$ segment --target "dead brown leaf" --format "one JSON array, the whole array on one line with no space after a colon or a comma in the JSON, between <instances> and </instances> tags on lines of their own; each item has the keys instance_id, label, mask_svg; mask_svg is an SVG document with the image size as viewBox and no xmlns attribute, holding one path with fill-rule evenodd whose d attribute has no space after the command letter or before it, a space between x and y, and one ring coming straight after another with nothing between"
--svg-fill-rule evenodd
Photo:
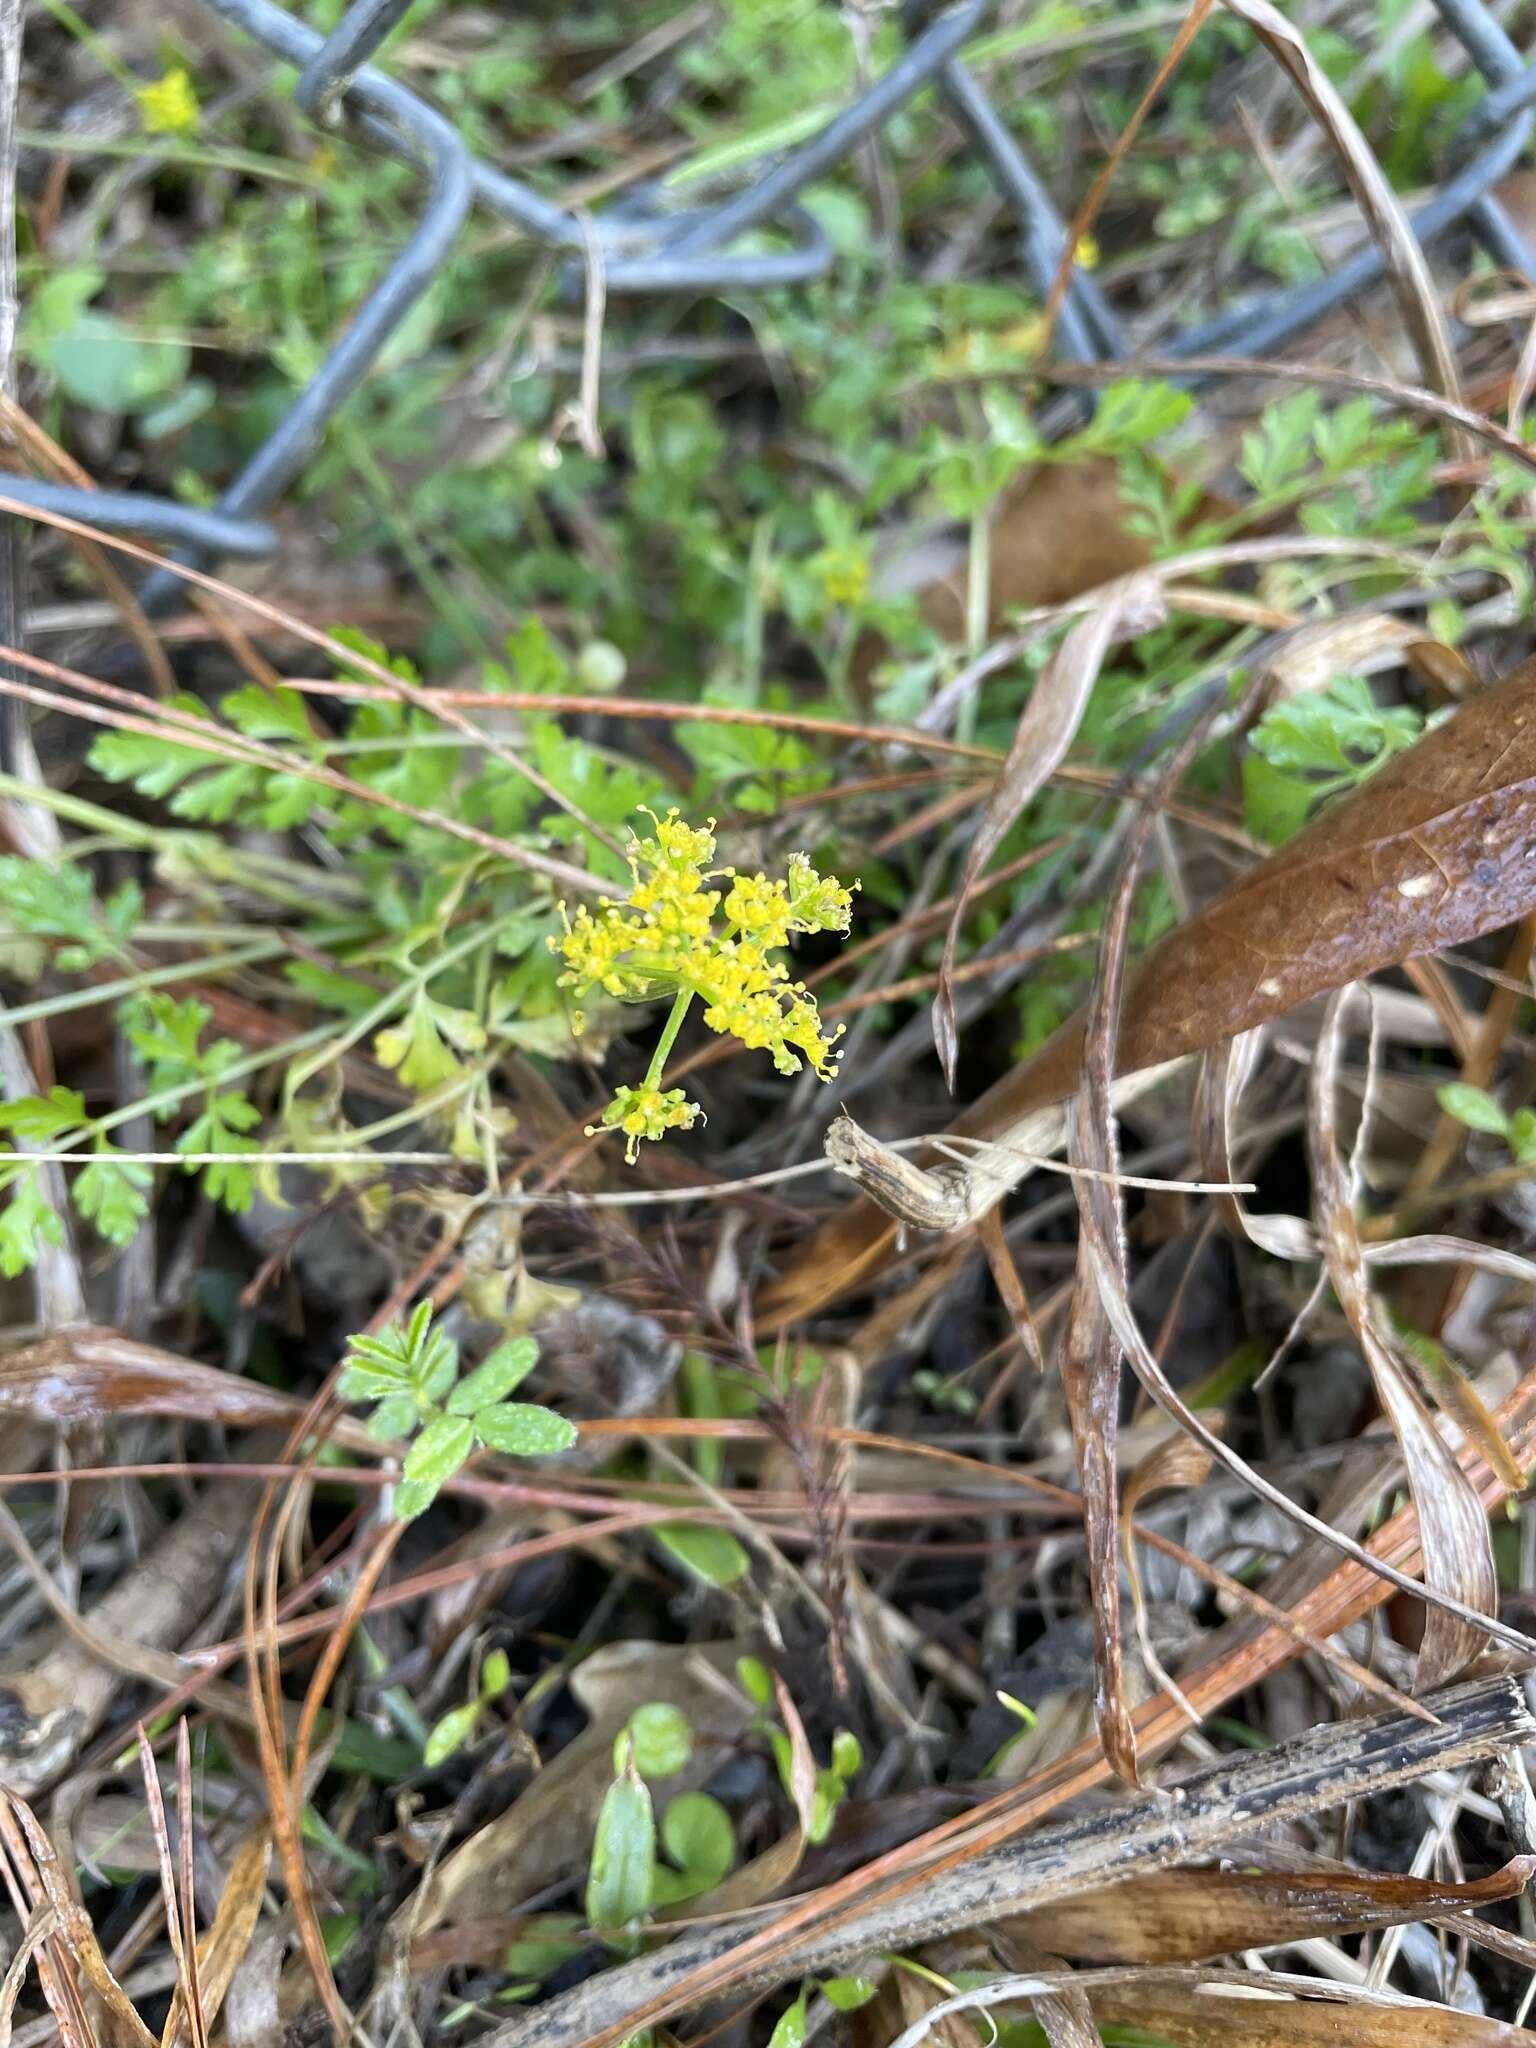
<instances>
[{"instance_id":1,"label":"dead brown leaf","mask_svg":"<svg viewBox=\"0 0 1536 2048\"><path fill-rule=\"evenodd\" d=\"M1536 663L1533 659L1478 696L1220 894L1141 957L1126 987L1116 1065L1123 1076L1216 1044L1352 980L1514 922L1536 907ZM869 1200L858 1200L813 1235L759 1300L759 1317L777 1325L804 1316L868 1278L887 1258L896 1233L890 1218ZM1077 1084L1085 1022L1080 1013L957 1119L955 1133L1002 1144L1029 1113L1069 1096Z\"/></svg>"},{"instance_id":2,"label":"dead brown leaf","mask_svg":"<svg viewBox=\"0 0 1536 2048\"><path fill-rule=\"evenodd\" d=\"M1530 2048L1536 2033L1493 2019L1387 1993L1367 1994L1314 1979L1268 1975L1261 1979L1234 1972L1221 1979L1207 1978L1197 1989L1154 1979L1123 1990L1118 1987L1092 1996L1097 2018L1132 2024L1178 2048L1315 2048L1337 2048L1345 2042L1356 2048Z\"/></svg>"},{"instance_id":3,"label":"dead brown leaf","mask_svg":"<svg viewBox=\"0 0 1536 2048\"><path fill-rule=\"evenodd\" d=\"M1194 1962L1323 1934L1329 1938L1442 1914L1465 1912L1522 1893L1536 1871L1536 1858L1518 1857L1487 1877L1462 1885L1404 1876L1337 1871L1327 1873L1206 1868L1175 1870L1061 1901L1008 1920L1032 1942L1077 1961L1109 1964Z\"/></svg>"}]
</instances>

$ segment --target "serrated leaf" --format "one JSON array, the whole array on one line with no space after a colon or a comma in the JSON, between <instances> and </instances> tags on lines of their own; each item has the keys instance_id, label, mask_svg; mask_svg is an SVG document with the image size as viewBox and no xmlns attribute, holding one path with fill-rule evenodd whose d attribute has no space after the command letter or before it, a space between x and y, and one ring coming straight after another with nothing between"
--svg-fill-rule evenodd
<instances>
[{"instance_id":1,"label":"serrated leaf","mask_svg":"<svg viewBox=\"0 0 1536 2048\"><path fill-rule=\"evenodd\" d=\"M499 1346L455 1387L446 1404L449 1414L471 1415L500 1401L520 1384L538 1361L538 1345L533 1339L524 1337Z\"/></svg>"},{"instance_id":2,"label":"serrated leaf","mask_svg":"<svg viewBox=\"0 0 1536 2048\"><path fill-rule=\"evenodd\" d=\"M479 1411L469 1426L484 1444L507 1455L530 1457L553 1455L568 1449L577 1441L577 1431L569 1420L549 1409L534 1404L508 1403Z\"/></svg>"},{"instance_id":3,"label":"serrated leaf","mask_svg":"<svg viewBox=\"0 0 1536 2048\"><path fill-rule=\"evenodd\" d=\"M440 1416L428 1423L407 1452L396 1494L396 1510L403 1519L412 1519L429 1507L444 1484L462 1468L474 1446L474 1425L466 1419Z\"/></svg>"},{"instance_id":4,"label":"serrated leaf","mask_svg":"<svg viewBox=\"0 0 1536 2048\"><path fill-rule=\"evenodd\" d=\"M426 1768L434 1768L444 1762L468 1741L473 1734L480 1710L479 1701L473 1701L451 1710L439 1719L430 1732L422 1754Z\"/></svg>"},{"instance_id":5,"label":"serrated leaf","mask_svg":"<svg viewBox=\"0 0 1536 2048\"><path fill-rule=\"evenodd\" d=\"M1281 845L1299 831L1322 791L1317 784L1289 775L1261 755L1250 752L1244 755L1241 766L1244 825L1254 836L1274 846Z\"/></svg>"},{"instance_id":6,"label":"serrated leaf","mask_svg":"<svg viewBox=\"0 0 1536 2048\"><path fill-rule=\"evenodd\" d=\"M403 1084L417 1093L427 1093L457 1078L463 1072L462 1062L448 1041L464 1050L480 1050L485 1042L484 1028L470 1012L450 1009L419 993L403 1026L390 1027L377 1033L373 1047L380 1064L395 1071Z\"/></svg>"},{"instance_id":7,"label":"serrated leaf","mask_svg":"<svg viewBox=\"0 0 1536 2048\"><path fill-rule=\"evenodd\" d=\"M201 1073L199 1045L201 1034L212 1013L208 1006L194 998L179 1000L155 991L124 1007L124 1024L129 1039L144 1060L154 1068L171 1068L178 1079Z\"/></svg>"},{"instance_id":8,"label":"serrated leaf","mask_svg":"<svg viewBox=\"0 0 1536 2048\"><path fill-rule=\"evenodd\" d=\"M63 942L58 963L69 972L79 971L103 960L128 958L124 940L142 910L142 896L135 884L124 884L105 905L97 901L89 869L75 862L46 862L0 856L0 905L8 922L18 931L39 938Z\"/></svg>"},{"instance_id":9,"label":"serrated leaf","mask_svg":"<svg viewBox=\"0 0 1536 2048\"><path fill-rule=\"evenodd\" d=\"M307 748L315 745L316 735L310 723L304 697L300 692L286 687L271 689L252 683L237 689L223 699L220 708L223 716L242 734L264 740L295 741Z\"/></svg>"},{"instance_id":10,"label":"serrated leaf","mask_svg":"<svg viewBox=\"0 0 1536 2048\"><path fill-rule=\"evenodd\" d=\"M244 1134L260 1121L260 1111L242 1095L223 1093L210 1096L201 1114L182 1132L175 1145L180 1153L255 1154L260 1150L255 1141ZM203 1187L208 1196L235 1214L249 1210L254 1196L254 1178L250 1169L234 1158L206 1162L200 1169L192 1162L188 1170L201 1173Z\"/></svg>"}]
</instances>

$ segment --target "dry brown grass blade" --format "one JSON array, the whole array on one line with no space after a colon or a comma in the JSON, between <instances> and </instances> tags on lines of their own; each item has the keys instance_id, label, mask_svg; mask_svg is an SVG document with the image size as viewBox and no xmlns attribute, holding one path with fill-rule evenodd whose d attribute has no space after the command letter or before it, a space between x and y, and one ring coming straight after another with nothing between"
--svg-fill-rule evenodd
<instances>
[{"instance_id":1,"label":"dry brown grass blade","mask_svg":"<svg viewBox=\"0 0 1536 2048\"><path fill-rule=\"evenodd\" d=\"M1134 2025L1178 2048L1326 2048L1453 2048L1532 2048L1536 2033L1494 2019L1385 1992L1369 1993L1316 1979L1268 1974L1256 1985L1250 1973L1232 1973L1224 1979L1205 1975L1199 1986L1186 1987L1155 1979L1091 1996L1098 2019Z\"/></svg>"},{"instance_id":2,"label":"dry brown grass blade","mask_svg":"<svg viewBox=\"0 0 1536 2048\"><path fill-rule=\"evenodd\" d=\"M102 2036L100 2048L158 2048L158 2044L108 1966L90 1918L77 1899L48 1836L27 1804L0 1786L0 1835L35 1899L45 1900L58 1919L59 1941L94 2002L96 2025L87 2029L83 2040L95 2048L94 2034Z\"/></svg>"},{"instance_id":3,"label":"dry brown grass blade","mask_svg":"<svg viewBox=\"0 0 1536 2048\"><path fill-rule=\"evenodd\" d=\"M1078 207L1066 238L1045 307L1039 355L1047 355L1081 240L1091 231L1116 170L1129 152L1140 129L1210 13L1215 0L1194 0L1141 98Z\"/></svg>"},{"instance_id":4,"label":"dry brown grass blade","mask_svg":"<svg viewBox=\"0 0 1536 2048\"><path fill-rule=\"evenodd\" d=\"M272 1854L271 1829L263 1823L250 1831L233 1857L212 1925L197 1948L196 1963L204 2018L210 2030L221 2009L235 1975L249 1950L260 1918ZM162 2040L174 2044L181 2032L182 1988L178 1984Z\"/></svg>"},{"instance_id":5,"label":"dry brown grass blade","mask_svg":"<svg viewBox=\"0 0 1536 2048\"><path fill-rule=\"evenodd\" d=\"M1355 1216L1354 1177L1343 1156L1336 1123L1337 1079L1349 989L1335 994L1327 1004L1314 1053L1309 1100L1308 1136L1318 1233L1329 1278L1369 1366L1377 1397L1401 1448L1410 1492L1418 1510L1426 1585L1452 1597L1462 1608L1492 1615L1498 1610L1498 1583L1488 1523L1475 1489L1451 1452L1385 1332L1369 1291ZM1428 1607L1417 1671L1420 1691L1443 1683L1467 1667L1482 1649L1485 1638L1478 1629L1438 1605Z\"/></svg>"},{"instance_id":6,"label":"dry brown grass blade","mask_svg":"<svg viewBox=\"0 0 1536 2048\"><path fill-rule=\"evenodd\" d=\"M138 1723L135 1732L150 1828L155 1847L161 1886L161 1900L170 1948L176 1965L178 1991L183 1994L195 2048L207 2048L200 2001L197 1996L190 1960L195 1947L195 1922L189 1925L184 1916L185 1907L156 1762L143 1722ZM169 2048L173 2037L169 2018L162 2036L162 2048ZM178 1816L184 1839L190 1815L182 1808ZM184 1730L184 1719L176 1725Z\"/></svg>"},{"instance_id":7,"label":"dry brown grass blade","mask_svg":"<svg viewBox=\"0 0 1536 2048\"><path fill-rule=\"evenodd\" d=\"M0 1734L0 1776L14 1793L34 1797L57 1779L117 1704L124 1669L159 1684L184 1667L164 1653L183 1642L213 1600L246 1518L239 1488L209 1486L146 1552L137 1570L122 1575L70 1628L48 1623L8 1654L0 1668L7 1713Z\"/></svg>"},{"instance_id":8,"label":"dry brown grass blade","mask_svg":"<svg viewBox=\"0 0 1536 2048\"><path fill-rule=\"evenodd\" d=\"M1356 124L1343 97L1311 53L1301 33L1270 0L1222 0L1227 11L1247 23L1289 75L1332 144L1348 182L1379 249L1406 326L1413 339L1426 383L1454 402L1461 400L1460 376L1426 258L1375 155Z\"/></svg>"},{"instance_id":9,"label":"dry brown grass blade","mask_svg":"<svg viewBox=\"0 0 1536 2048\"><path fill-rule=\"evenodd\" d=\"M1182 1693L1163 1668L1151 1638L1140 1566L1136 1549L1136 1515L1141 1502L1154 1492L1199 1486L1208 1475L1212 1460L1203 1447L1175 1430L1142 1459L1128 1477L1121 1496L1119 1533L1140 1649L1149 1674L1173 1697L1182 1701ZM1213 1431L1223 1427L1223 1418L1214 1410L1205 1417ZM1186 1708L1192 1722L1198 1719L1192 1708Z\"/></svg>"},{"instance_id":10,"label":"dry brown grass blade","mask_svg":"<svg viewBox=\"0 0 1536 2048\"><path fill-rule=\"evenodd\" d=\"M1161 586L1154 577L1138 573L1104 587L1094 608L1072 626L1035 683L1018 724L997 785L970 844L946 934L933 1010L936 1047L949 1085L953 1090L958 1056L958 1030L951 985L957 943L971 894L988 860L1020 814L1065 759L1108 651L1115 642L1152 629L1167 617Z\"/></svg>"},{"instance_id":11,"label":"dry brown grass blade","mask_svg":"<svg viewBox=\"0 0 1536 2048\"><path fill-rule=\"evenodd\" d=\"M1024 1352L1037 1374L1043 1376L1046 1368L1044 1355L1025 1287L1003 1230L1001 1205L989 1210L981 1220L978 1232L994 1282Z\"/></svg>"},{"instance_id":12,"label":"dry brown grass blade","mask_svg":"<svg viewBox=\"0 0 1536 2048\"><path fill-rule=\"evenodd\" d=\"M0 1983L0 2048L11 2048L14 2009L35 1954L57 1933L58 1921L51 1908L45 1907L34 1911L27 1919L20 1939Z\"/></svg>"},{"instance_id":13,"label":"dry brown grass blade","mask_svg":"<svg viewBox=\"0 0 1536 2048\"><path fill-rule=\"evenodd\" d=\"M1127 984L1116 1065L1122 1077L1220 1042L1350 981L1517 921L1536 907L1536 872L1528 852L1536 836L1536 660L1475 698L1229 887L1140 958ZM894 1241L894 1224L874 1203L861 1199L823 1226L800 1248L757 1303L759 1320L776 1325L810 1313L878 1271ZM1035 1110L1070 1096L1077 1083L1085 1028L1081 1014L956 1120L955 1133L1002 1144Z\"/></svg>"},{"instance_id":14,"label":"dry brown grass blade","mask_svg":"<svg viewBox=\"0 0 1536 2048\"><path fill-rule=\"evenodd\" d=\"M43 1888L26 1843L12 1815L8 1796L0 1796L0 1877L19 1923L38 1930L35 1952L40 1989L57 2025L63 2048L95 2048L92 2029L83 2004L58 1914L46 1901Z\"/></svg>"},{"instance_id":15,"label":"dry brown grass blade","mask_svg":"<svg viewBox=\"0 0 1536 2048\"><path fill-rule=\"evenodd\" d=\"M1117 1497L1117 1445L1122 1356L1103 1297L1104 1285L1127 1287L1120 1209L1107 1179L1119 1166L1112 1098L1121 988L1132 907L1151 820L1143 818L1113 888L1090 999L1080 1094L1069 1121L1069 1164L1084 1171L1072 1184L1083 1221L1074 1284L1060 1353L1060 1368L1079 1472L1094 1628L1095 1716L1105 1755L1118 1776L1139 1785L1134 1731L1125 1693L1120 1606L1120 1554ZM1089 1215L1097 1219L1111 1277L1106 1284L1092 1257Z\"/></svg>"},{"instance_id":16,"label":"dry brown grass blade","mask_svg":"<svg viewBox=\"0 0 1536 2048\"><path fill-rule=\"evenodd\" d=\"M1031 1941L1058 1954L1088 1963L1161 1963L1202 1961L1321 1934L1332 1937L1439 1915L1468 1914L1481 1906L1520 1895L1536 1872L1536 1858L1521 1855L1486 1877L1464 1884L1374 1873L1208 1868L1173 1870L1048 1905L1009 1921Z\"/></svg>"}]
</instances>

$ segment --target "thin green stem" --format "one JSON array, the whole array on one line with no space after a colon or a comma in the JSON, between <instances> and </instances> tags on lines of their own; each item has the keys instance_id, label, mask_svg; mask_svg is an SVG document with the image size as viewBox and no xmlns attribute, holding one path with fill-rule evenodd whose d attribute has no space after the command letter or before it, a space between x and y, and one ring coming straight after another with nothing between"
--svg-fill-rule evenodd
<instances>
[{"instance_id":1,"label":"thin green stem","mask_svg":"<svg viewBox=\"0 0 1536 2048\"><path fill-rule=\"evenodd\" d=\"M977 661L986 648L990 608L991 552L990 507L981 507L974 512L970 520L966 612L966 655L968 664ZM956 723L956 737L967 744L973 740L979 715L980 682L960 705Z\"/></svg>"},{"instance_id":2,"label":"thin green stem","mask_svg":"<svg viewBox=\"0 0 1536 2048\"><path fill-rule=\"evenodd\" d=\"M686 986L679 990L654 1051L642 1086L647 1090L659 1087L666 1060L669 1056L694 995L693 989Z\"/></svg>"}]
</instances>

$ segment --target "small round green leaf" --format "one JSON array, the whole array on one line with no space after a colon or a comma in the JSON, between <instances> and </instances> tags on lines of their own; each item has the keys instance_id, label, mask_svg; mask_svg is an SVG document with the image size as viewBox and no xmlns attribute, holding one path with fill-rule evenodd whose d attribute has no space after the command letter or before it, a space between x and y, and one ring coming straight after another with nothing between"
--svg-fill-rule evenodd
<instances>
[{"instance_id":1,"label":"small round green leaf","mask_svg":"<svg viewBox=\"0 0 1536 2048\"><path fill-rule=\"evenodd\" d=\"M687 1792L671 1800L661 1821L661 1840L668 1857L704 1889L720 1882L730 1871L736 1852L731 1818L719 1800L704 1792Z\"/></svg>"},{"instance_id":2,"label":"small round green leaf","mask_svg":"<svg viewBox=\"0 0 1536 2048\"><path fill-rule=\"evenodd\" d=\"M821 1992L838 2012L850 2012L858 2009L874 1997L878 1987L873 1980L857 1975L823 1980L820 1986Z\"/></svg>"},{"instance_id":3,"label":"small round green leaf","mask_svg":"<svg viewBox=\"0 0 1536 2048\"><path fill-rule=\"evenodd\" d=\"M1448 1114L1471 1129L1495 1135L1505 1135L1509 1121L1504 1110L1487 1091L1466 1083L1457 1082L1443 1085L1437 1091L1438 1104Z\"/></svg>"},{"instance_id":4,"label":"small round green leaf","mask_svg":"<svg viewBox=\"0 0 1536 2048\"><path fill-rule=\"evenodd\" d=\"M664 1702L653 1702L641 1706L634 1711L616 1745L616 1769L626 1739L631 1746L635 1768L645 1776L654 1777L668 1776L683 1768L693 1753L693 1731L686 1715L677 1707Z\"/></svg>"}]
</instances>

